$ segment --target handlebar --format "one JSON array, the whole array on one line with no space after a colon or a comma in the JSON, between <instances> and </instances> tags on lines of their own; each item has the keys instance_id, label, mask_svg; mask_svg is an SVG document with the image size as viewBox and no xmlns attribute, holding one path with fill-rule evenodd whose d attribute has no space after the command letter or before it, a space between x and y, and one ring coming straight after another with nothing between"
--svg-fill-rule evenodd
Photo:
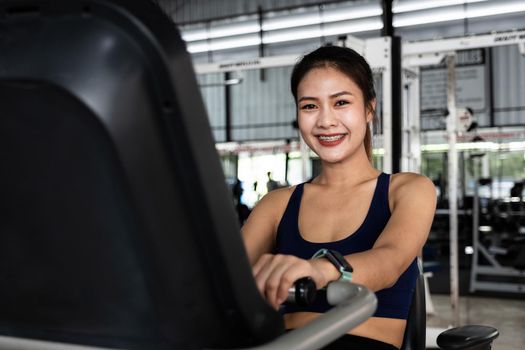
<instances>
[{"instance_id":1,"label":"handlebar","mask_svg":"<svg viewBox=\"0 0 525 350\"><path fill-rule=\"evenodd\" d=\"M316 286L314 281L309 277L305 277L296 281L292 287L288 291L288 296L284 304L291 304L299 306L308 306L312 304L315 300L317 292Z\"/></svg>"}]
</instances>

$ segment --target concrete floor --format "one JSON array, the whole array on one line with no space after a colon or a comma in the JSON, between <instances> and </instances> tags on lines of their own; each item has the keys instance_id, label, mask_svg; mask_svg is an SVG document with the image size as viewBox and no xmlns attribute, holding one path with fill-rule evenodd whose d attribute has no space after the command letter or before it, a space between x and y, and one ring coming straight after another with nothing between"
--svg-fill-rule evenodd
<instances>
[{"instance_id":1,"label":"concrete floor","mask_svg":"<svg viewBox=\"0 0 525 350\"><path fill-rule=\"evenodd\" d=\"M461 325L474 324L491 326L497 328L500 334L493 344L493 350L514 350L525 349L525 299L510 299L492 298L472 296L460 296L460 319ZM452 311L450 305L450 295L432 295L431 298L435 311L435 315L427 315L427 327L448 328L452 323ZM427 335L427 348L434 348L429 345L435 342L436 332L429 331Z\"/></svg>"}]
</instances>

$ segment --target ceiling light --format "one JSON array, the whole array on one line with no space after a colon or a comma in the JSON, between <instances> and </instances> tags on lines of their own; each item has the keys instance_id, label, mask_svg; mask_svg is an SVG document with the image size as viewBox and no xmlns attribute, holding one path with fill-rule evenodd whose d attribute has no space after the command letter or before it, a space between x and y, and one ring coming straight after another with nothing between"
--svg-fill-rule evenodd
<instances>
[{"instance_id":1,"label":"ceiling light","mask_svg":"<svg viewBox=\"0 0 525 350\"><path fill-rule=\"evenodd\" d=\"M424 1L418 0L394 1L392 12L399 13L415 11L428 9L432 8L448 6L457 5L461 5L465 3L470 3L483 2L488 0L430 0Z\"/></svg>"},{"instance_id":2,"label":"ceiling light","mask_svg":"<svg viewBox=\"0 0 525 350\"><path fill-rule=\"evenodd\" d=\"M218 27L211 27L209 35L209 38L215 38L231 36L247 34L252 33L256 33L260 31L260 25L255 22L246 22L230 25L225 25Z\"/></svg>"},{"instance_id":3,"label":"ceiling light","mask_svg":"<svg viewBox=\"0 0 525 350\"><path fill-rule=\"evenodd\" d=\"M395 16L393 22L394 27L402 27L458 20L469 18L474 18L512 13L516 13L525 11L525 1L502 1L497 3L484 3L475 4L466 8L462 6L456 6L440 9L434 9L425 11L421 11L413 13L402 13Z\"/></svg>"},{"instance_id":4,"label":"ceiling light","mask_svg":"<svg viewBox=\"0 0 525 350\"><path fill-rule=\"evenodd\" d=\"M318 24L321 20L319 15L316 11L315 13L307 13L299 15L292 15L273 18L264 19L262 26L263 31L268 31L282 29L287 29L293 27L298 27L308 25Z\"/></svg>"},{"instance_id":5,"label":"ceiling light","mask_svg":"<svg viewBox=\"0 0 525 350\"><path fill-rule=\"evenodd\" d=\"M519 1L510 2L508 1L504 2L502 1L497 4L483 4L484 6L469 7L466 10L467 15L465 16L468 18L472 18L489 16L505 14L512 13L516 13L525 11L525 1Z\"/></svg>"},{"instance_id":6,"label":"ceiling light","mask_svg":"<svg viewBox=\"0 0 525 350\"><path fill-rule=\"evenodd\" d=\"M208 37L207 29L203 28L201 29L185 30L181 31L181 35L183 40L187 42L193 41L206 40Z\"/></svg>"},{"instance_id":7,"label":"ceiling light","mask_svg":"<svg viewBox=\"0 0 525 350\"><path fill-rule=\"evenodd\" d=\"M215 39L211 41L194 43L188 43L187 48L188 52L193 53L199 53L209 51L213 51L236 48L254 46L258 45L261 43L259 35L255 34L232 38L227 38Z\"/></svg>"}]
</instances>

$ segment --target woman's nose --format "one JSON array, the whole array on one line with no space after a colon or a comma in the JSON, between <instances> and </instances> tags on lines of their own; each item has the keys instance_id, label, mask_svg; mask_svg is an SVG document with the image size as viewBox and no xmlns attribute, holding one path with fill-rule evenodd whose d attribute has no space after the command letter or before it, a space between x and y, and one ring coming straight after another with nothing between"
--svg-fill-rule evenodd
<instances>
[{"instance_id":1,"label":"woman's nose","mask_svg":"<svg viewBox=\"0 0 525 350\"><path fill-rule=\"evenodd\" d=\"M337 115L336 114L332 109L328 108L322 108L320 111L319 116L317 122L318 127L322 127L325 128L337 125L338 121Z\"/></svg>"}]
</instances>

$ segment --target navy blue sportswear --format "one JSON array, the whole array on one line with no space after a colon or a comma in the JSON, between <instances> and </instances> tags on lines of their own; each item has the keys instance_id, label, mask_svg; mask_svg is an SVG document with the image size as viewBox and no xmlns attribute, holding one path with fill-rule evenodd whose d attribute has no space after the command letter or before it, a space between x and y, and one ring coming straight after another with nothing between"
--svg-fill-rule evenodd
<instances>
[{"instance_id":1,"label":"navy blue sportswear","mask_svg":"<svg viewBox=\"0 0 525 350\"><path fill-rule=\"evenodd\" d=\"M297 185L289 200L288 204L279 225L276 238L276 245L274 253L292 255L305 259L310 259L313 254L322 248L334 249L344 255L370 250L385 227L391 215L389 207L388 197L390 178L389 174L381 173L378 178L372 201L365 219L361 226L352 234L343 239L334 242L316 243L304 240L299 231L298 218L304 184ZM414 260L393 286L376 292L378 307L374 316L401 319L407 319L411 300L418 274L419 274L416 259ZM322 313L333 307L327 303L325 298L318 298L313 305L307 307L287 306L284 313L303 311Z\"/></svg>"}]
</instances>

